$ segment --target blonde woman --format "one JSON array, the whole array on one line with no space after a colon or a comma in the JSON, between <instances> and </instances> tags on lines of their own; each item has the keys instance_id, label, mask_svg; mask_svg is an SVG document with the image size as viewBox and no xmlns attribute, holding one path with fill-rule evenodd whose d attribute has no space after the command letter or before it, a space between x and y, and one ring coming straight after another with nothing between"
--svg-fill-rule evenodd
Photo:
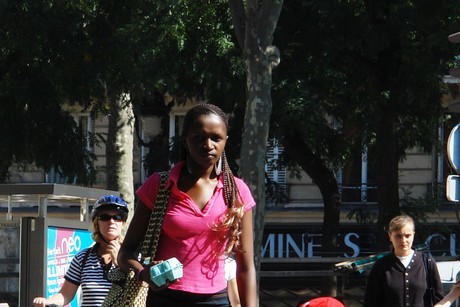
<instances>
[{"instance_id":1,"label":"blonde woman","mask_svg":"<svg viewBox=\"0 0 460 307\"><path fill-rule=\"evenodd\" d=\"M37 297L33 299L33 307L44 307L48 305L53 305L63 306L68 304L72 301L80 285L82 292L81 307L94 307L101 306L111 286L111 282L107 281L107 272L112 268L117 266L117 258L122 240L121 232L128 215L128 205L122 198L111 195L107 195L98 199L93 207L92 216L92 237L95 243L92 247L80 251L73 259L68 270L65 275L65 280L59 292L51 297L47 299L43 297Z\"/></svg>"},{"instance_id":2,"label":"blonde woman","mask_svg":"<svg viewBox=\"0 0 460 307\"><path fill-rule=\"evenodd\" d=\"M432 306L431 297L431 292L428 288L429 283L434 290L433 294L435 302L441 300L443 296L442 284L440 278L434 259L429 255L425 255L418 251L412 249L415 231L414 221L409 215L400 215L393 218L390 222L388 232L389 240L391 241L393 249L392 253L376 261L370 273L365 293L364 307L427 307Z\"/></svg>"}]
</instances>

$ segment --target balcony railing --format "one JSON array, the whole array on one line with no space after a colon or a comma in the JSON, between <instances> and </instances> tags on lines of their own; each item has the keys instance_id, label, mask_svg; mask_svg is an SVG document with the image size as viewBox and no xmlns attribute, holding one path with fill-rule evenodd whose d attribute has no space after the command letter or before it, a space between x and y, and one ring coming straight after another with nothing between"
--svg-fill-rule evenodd
<instances>
[{"instance_id":1,"label":"balcony railing","mask_svg":"<svg viewBox=\"0 0 460 307\"><path fill-rule=\"evenodd\" d=\"M363 184L347 185L340 185L339 189L341 204L377 204L377 186L373 184L367 184L361 183Z\"/></svg>"}]
</instances>

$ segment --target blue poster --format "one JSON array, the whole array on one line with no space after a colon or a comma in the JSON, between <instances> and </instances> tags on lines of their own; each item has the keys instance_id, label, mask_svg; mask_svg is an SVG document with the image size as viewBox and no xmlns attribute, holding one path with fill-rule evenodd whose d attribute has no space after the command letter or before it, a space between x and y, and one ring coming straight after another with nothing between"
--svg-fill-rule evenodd
<instances>
[{"instance_id":1,"label":"blue poster","mask_svg":"<svg viewBox=\"0 0 460 307\"><path fill-rule=\"evenodd\" d=\"M59 291L64 281L65 274L74 256L80 251L92 245L93 241L91 237L91 232L88 230L75 229L49 226L47 233L47 255L46 278L46 297L50 297ZM74 298L68 306L71 307L79 307L80 293L78 291Z\"/></svg>"}]
</instances>

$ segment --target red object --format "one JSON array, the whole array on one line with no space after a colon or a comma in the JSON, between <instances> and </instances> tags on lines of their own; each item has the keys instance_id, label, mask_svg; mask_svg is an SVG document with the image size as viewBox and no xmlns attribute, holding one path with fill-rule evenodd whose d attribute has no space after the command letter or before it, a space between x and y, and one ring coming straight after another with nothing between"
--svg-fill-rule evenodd
<instances>
[{"instance_id":1,"label":"red object","mask_svg":"<svg viewBox=\"0 0 460 307\"><path fill-rule=\"evenodd\" d=\"M311 300L307 302L299 304L298 307L346 307L343 303L336 299L332 297L320 297Z\"/></svg>"}]
</instances>

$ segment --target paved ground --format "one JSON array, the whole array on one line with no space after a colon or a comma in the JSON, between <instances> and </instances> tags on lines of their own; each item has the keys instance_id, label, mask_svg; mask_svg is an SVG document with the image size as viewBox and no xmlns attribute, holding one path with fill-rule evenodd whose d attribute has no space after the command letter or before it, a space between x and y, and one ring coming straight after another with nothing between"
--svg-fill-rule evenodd
<instances>
[{"instance_id":1,"label":"paved ground","mask_svg":"<svg viewBox=\"0 0 460 307\"><path fill-rule=\"evenodd\" d=\"M320 294L317 290L308 288L300 289L279 288L281 289L262 289L259 294L260 302L260 307L296 307L300 301L305 301L320 296ZM347 307L361 307L363 303L363 299L364 289L360 287L346 289L340 296L340 297L344 302Z\"/></svg>"},{"instance_id":2,"label":"paved ground","mask_svg":"<svg viewBox=\"0 0 460 307\"><path fill-rule=\"evenodd\" d=\"M297 307L300 302L304 302L317 297L321 296L322 277L317 276L289 277L282 277L266 276L261 278L260 283L259 299L260 307ZM337 297L341 299L347 307L361 307L363 303L366 279L365 274L353 273L338 275L336 280L338 292Z\"/></svg>"},{"instance_id":3,"label":"paved ground","mask_svg":"<svg viewBox=\"0 0 460 307\"><path fill-rule=\"evenodd\" d=\"M291 286L285 288L281 287L275 288L267 288L267 286L263 287L259 293L260 303L260 307L297 307L299 302L304 302L316 297L320 296L320 290L314 287L315 284L320 284L309 281L310 287L303 288L293 287L289 281L285 281L286 285ZM344 283L344 287L340 292L338 296L344 302L346 307L361 307L363 303L365 287L359 279L357 280L351 280L350 283ZM444 283L444 293L447 294L453 285L452 283ZM452 306L460 307L460 300L455 303Z\"/></svg>"}]
</instances>

